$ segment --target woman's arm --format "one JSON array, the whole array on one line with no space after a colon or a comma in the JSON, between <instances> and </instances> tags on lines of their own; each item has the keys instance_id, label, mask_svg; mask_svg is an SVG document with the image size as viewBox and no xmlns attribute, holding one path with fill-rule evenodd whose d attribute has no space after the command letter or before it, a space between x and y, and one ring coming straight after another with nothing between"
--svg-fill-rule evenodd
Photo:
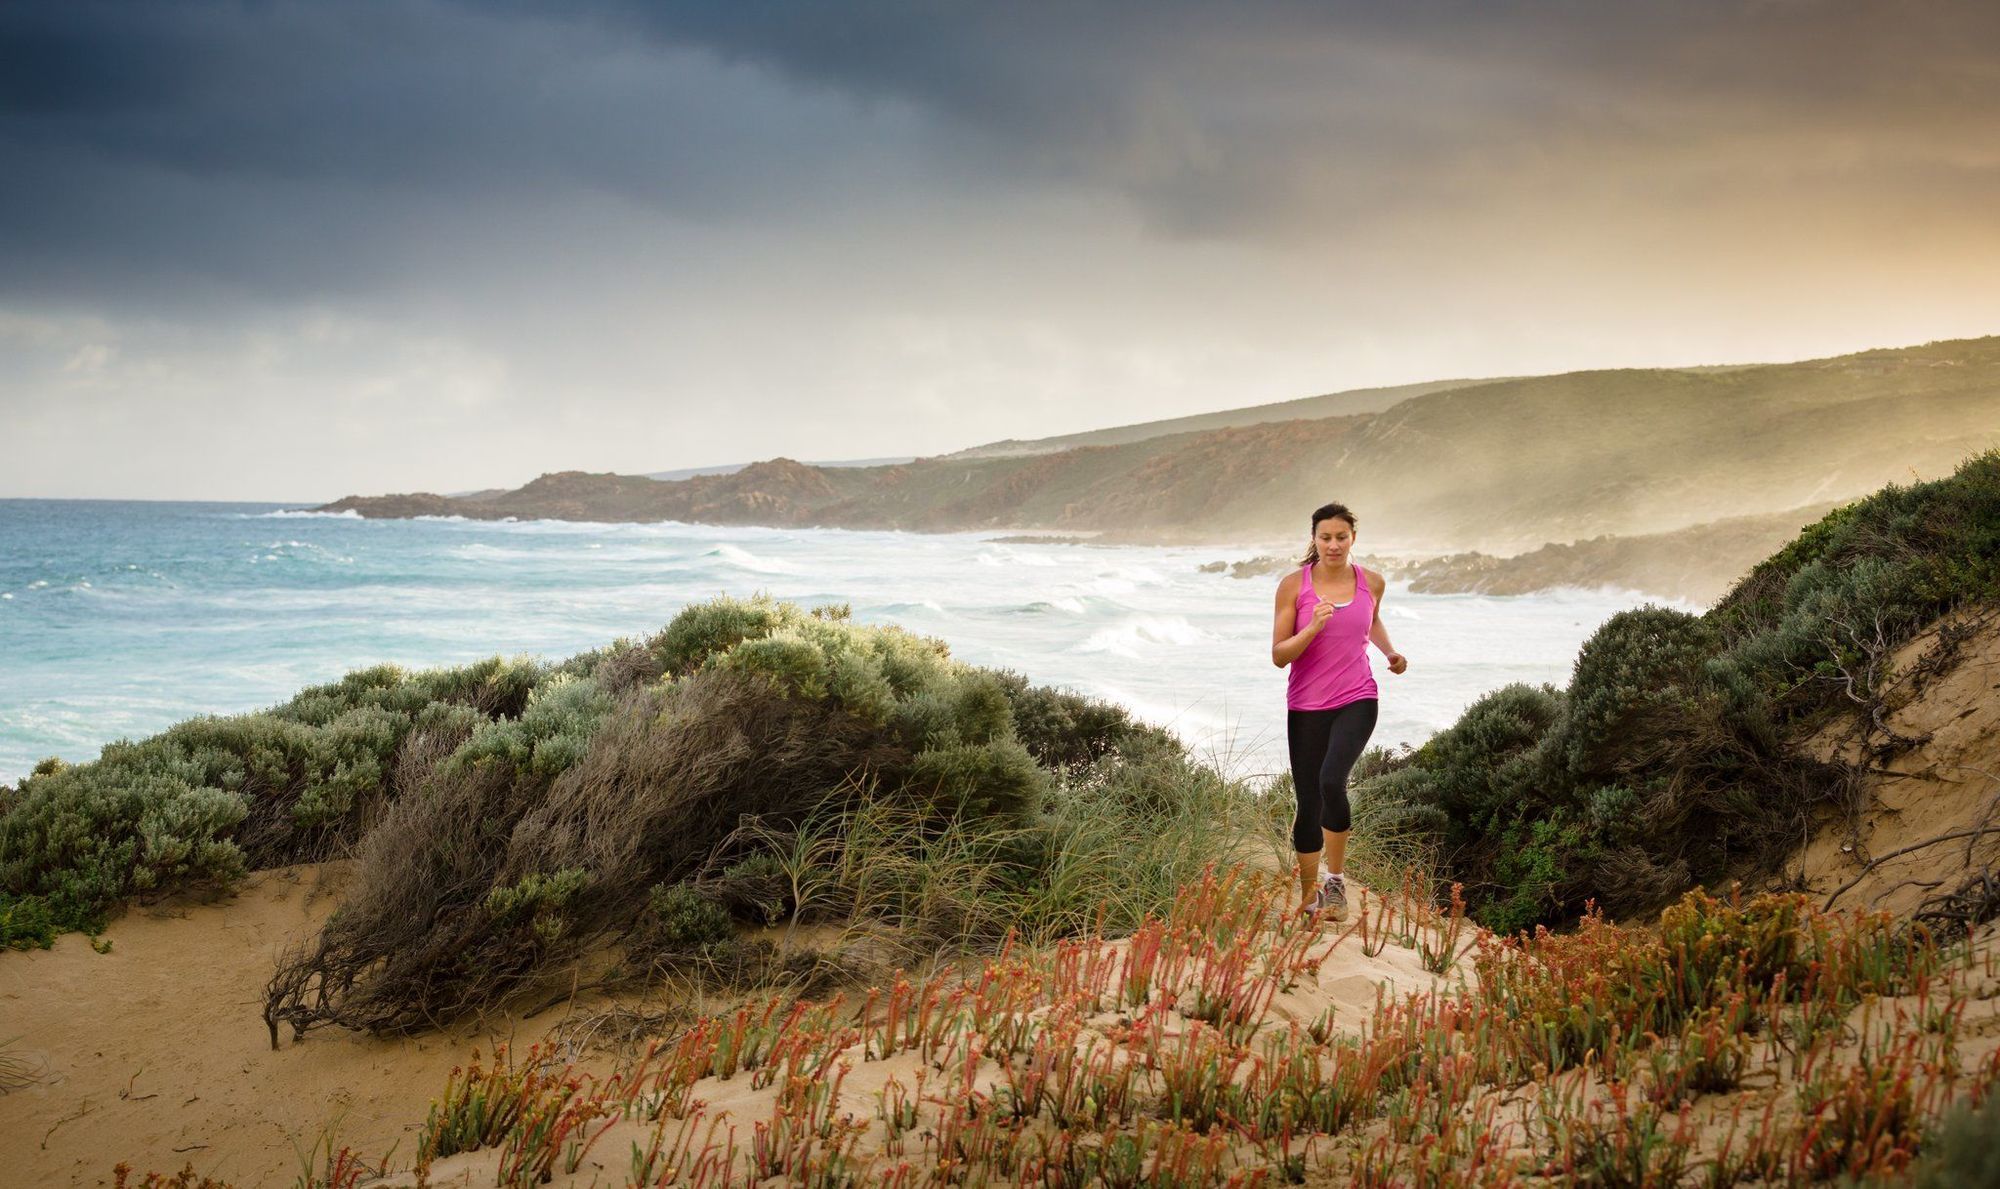
<instances>
[{"instance_id":1,"label":"woman's arm","mask_svg":"<svg viewBox=\"0 0 2000 1189\"><path fill-rule=\"evenodd\" d=\"M1407 659L1396 651L1380 618L1381 599L1387 582L1379 575L1371 571L1366 575L1371 589L1374 614L1369 633L1369 639L1386 656L1391 673L1402 674L1407 667Z\"/></svg>"},{"instance_id":2,"label":"woman's arm","mask_svg":"<svg viewBox=\"0 0 2000 1189\"><path fill-rule=\"evenodd\" d=\"M1304 629L1295 631L1297 590L1300 579L1296 572L1282 580L1277 590L1272 639L1272 660L1274 665L1282 668L1296 660L1318 634L1333 611L1332 605L1323 600L1316 604L1313 619Z\"/></svg>"}]
</instances>

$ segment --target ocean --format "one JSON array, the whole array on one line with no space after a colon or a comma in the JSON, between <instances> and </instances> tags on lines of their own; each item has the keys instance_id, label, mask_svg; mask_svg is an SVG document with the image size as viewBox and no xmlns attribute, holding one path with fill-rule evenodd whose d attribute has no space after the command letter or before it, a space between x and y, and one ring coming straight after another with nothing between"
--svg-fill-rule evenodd
<instances>
[{"instance_id":1,"label":"ocean","mask_svg":"<svg viewBox=\"0 0 2000 1189\"><path fill-rule=\"evenodd\" d=\"M246 503L0 500L0 782L13 783L45 755L87 761L109 740L143 737L191 715L243 713L287 700L297 689L381 662L428 668L500 654L553 658L656 631L689 602L761 592L806 604L847 603L861 622L892 623L945 640L957 657L1113 701L1176 732L1201 754L1236 775L1278 772L1284 756L1283 672L1268 662L1274 578L1244 580L1199 570L1204 563L1248 556L1222 548L1000 543L999 535L443 519L374 521ZM1513 681L1566 683L1579 645L1607 616L1644 600L1626 591L1569 591L1514 597L1416 595L1391 583L1381 613L1410 671L1391 677L1375 657L1383 697L1376 744L1420 744L1482 693Z\"/></svg>"}]
</instances>

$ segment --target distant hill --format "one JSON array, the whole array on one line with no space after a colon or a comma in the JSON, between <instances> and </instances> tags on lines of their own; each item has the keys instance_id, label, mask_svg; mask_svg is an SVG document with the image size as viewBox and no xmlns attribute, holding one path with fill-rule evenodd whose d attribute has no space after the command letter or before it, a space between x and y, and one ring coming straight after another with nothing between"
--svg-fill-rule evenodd
<instances>
[{"instance_id":1,"label":"distant hill","mask_svg":"<svg viewBox=\"0 0 2000 1189\"><path fill-rule=\"evenodd\" d=\"M1433 387L1374 412L1228 426L999 457L939 457L886 466L832 467L775 459L725 474L662 482L642 477L561 472L496 497L460 501L429 494L347 498L325 507L375 516L458 514L470 517L647 520L922 530L1049 529L1097 531L1107 540L1248 542L1285 540L1302 534L1304 513L1328 499L1343 499L1359 512L1364 549L1516 553L1554 541L1652 534L1739 516L1779 513L1852 498L1890 483L1942 476L1967 457L2000 442L2000 338L1982 338L1793 363L1724 368L1604 370Z\"/></svg>"},{"instance_id":2,"label":"distant hill","mask_svg":"<svg viewBox=\"0 0 2000 1189\"><path fill-rule=\"evenodd\" d=\"M1053 453L1085 446L1121 445L1165 436L1295 420L1310 420L1383 411L1406 399L1443 391L1495 382L1491 380L1459 379L1351 390L1255 406L1031 440L1009 439L940 456L945 460L956 461L1018 457Z\"/></svg>"}]
</instances>

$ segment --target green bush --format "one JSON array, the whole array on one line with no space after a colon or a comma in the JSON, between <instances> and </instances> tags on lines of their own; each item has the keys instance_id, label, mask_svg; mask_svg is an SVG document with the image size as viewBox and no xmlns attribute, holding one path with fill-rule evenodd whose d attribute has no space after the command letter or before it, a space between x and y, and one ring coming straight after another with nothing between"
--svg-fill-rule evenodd
<instances>
[{"instance_id":1,"label":"green bush","mask_svg":"<svg viewBox=\"0 0 2000 1189\"><path fill-rule=\"evenodd\" d=\"M714 890L717 899L734 918L759 926L769 926L781 921L793 910L791 881L785 866L773 853L759 852L724 868Z\"/></svg>"},{"instance_id":2,"label":"green bush","mask_svg":"<svg viewBox=\"0 0 2000 1189\"><path fill-rule=\"evenodd\" d=\"M1143 747L1174 747L1172 737L1163 730L1134 722L1120 706L1049 687L1031 685L1025 677L1012 672L993 675L1008 702L1017 737L1041 766L1060 771L1078 771L1110 755Z\"/></svg>"},{"instance_id":3,"label":"green bush","mask_svg":"<svg viewBox=\"0 0 2000 1189\"><path fill-rule=\"evenodd\" d=\"M575 868L567 868L548 874L531 874L510 885L494 886L486 895L484 905L487 914L494 926L500 929L516 929L524 926L546 945L555 945L569 929L573 903L586 889L589 879L587 871Z\"/></svg>"},{"instance_id":4,"label":"green bush","mask_svg":"<svg viewBox=\"0 0 2000 1189\"><path fill-rule=\"evenodd\" d=\"M142 753L140 745L112 745L110 760L65 768L28 779L0 817L0 896L19 902L37 900L41 907L17 910L47 917L63 930L98 931L112 909L128 895L202 885L225 885L246 870L242 851L226 836L248 813L245 796L202 784L199 764L182 755Z\"/></svg>"},{"instance_id":5,"label":"green bush","mask_svg":"<svg viewBox=\"0 0 2000 1189\"><path fill-rule=\"evenodd\" d=\"M1992 1189L2000 1186L2000 1094L1989 1086L1982 1106L1961 1105L1947 1115L1926 1142L1922 1154L1909 1170L1909 1185L1914 1189Z\"/></svg>"},{"instance_id":6,"label":"green bush","mask_svg":"<svg viewBox=\"0 0 2000 1189\"><path fill-rule=\"evenodd\" d=\"M23 950L36 948L47 949L51 947L57 934L63 930L44 899L37 897L16 898L0 895L0 948Z\"/></svg>"},{"instance_id":7,"label":"green bush","mask_svg":"<svg viewBox=\"0 0 2000 1189\"><path fill-rule=\"evenodd\" d=\"M722 904L689 884L654 885L649 894L646 917L642 923L642 936L654 951L664 955L704 955L734 939L734 933L729 912Z\"/></svg>"},{"instance_id":8,"label":"green bush","mask_svg":"<svg viewBox=\"0 0 2000 1189\"><path fill-rule=\"evenodd\" d=\"M1708 692L1702 664L1718 650L1714 631L1698 617L1677 610L1648 606L1611 615L1581 648L1559 718L1551 725L1542 746L1552 777L1569 781L1617 778L1632 772L1649 770L1662 759L1658 745L1679 720L1701 712L1697 704Z\"/></svg>"},{"instance_id":9,"label":"green bush","mask_svg":"<svg viewBox=\"0 0 2000 1189\"><path fill-rule=\"evenodd\" d=\"M765 638L781 628L797 626L811 617L795 605L777 602L763 595L749 600L721 599L694 605L679 613L669 625L646 643L669 675L685 675L746 641Z\"/></svg>"},{"instance_id":10,"label":"green bush","mask_svg":"<svg viewBox=\"0 0 2000 1189\"><path fill-rule=\"evenodd\" d=\"M1004 739L980 743L949 743L918 753L909 775L909 786L927 796L942 818L966 817L988 819L1002 826L1025 824L1038 810L1050 784L1048 776L1016 740Z\"/></svg>"},{"instance_id":11,"label":"green bush","mask_svg":"<svg viewBox=\"0 0 2000 1189\"><path fill-rule=\"evenodd\" d=\"M415 763L407 746L392 765L392 790L402 798L362 843L354 894L314 942L283 962L267 1001L267 1020L301 1030L327 1022L390 1032L428 1026L532 987L595 940L620 936L647 967L677 956L719 962L681 935L730 911L761 924L785 916L863 924L881 953L883 928L921 939L911 956L998 942L1010 924L1043 930L1084 928L1095 902L1114 892L1137 913L1160 910L1197 857L1214 858L1266 823L1236 807L1248 794L1191 764L1168 736L1072 699L953 661L939 642L767 600L719 600L686 609L646 646L643 664L626 649L547 669L510 716L483 717ZM1019 735L1016 707L1031 707L1043 754L1088 762L1081 770L1042 764ZM635 674L658 668L659 680L620 678L620 695L600 684L613 657ZM731 964L732 978L791 969L781 957ZM523 903L575 882L572 898L528 909ZM416 717L405 738L429 740L427 708ZM1226 809L1227 827L1197 821L1198 812ZM836 955L812 963L817 979L847 960Z\"/></svg>"}]
</instances>

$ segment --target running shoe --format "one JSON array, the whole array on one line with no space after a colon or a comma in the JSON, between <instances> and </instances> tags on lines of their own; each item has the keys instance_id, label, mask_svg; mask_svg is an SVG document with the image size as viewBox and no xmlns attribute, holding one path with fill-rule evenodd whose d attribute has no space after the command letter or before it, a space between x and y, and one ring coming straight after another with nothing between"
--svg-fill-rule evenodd
<instances>
[{"instance_id":1,"label":"running shoe","mask_svg":"<svg viewBox=\"0 0 2000 1189\"><path fill-rule=\"evenodd\" d=\"M1314 915L1325 913L1333 921L1344 921L1349 913L1343 875L1330 873L1323 876L1311 910Z\"/></svg>"}]
</instances>

